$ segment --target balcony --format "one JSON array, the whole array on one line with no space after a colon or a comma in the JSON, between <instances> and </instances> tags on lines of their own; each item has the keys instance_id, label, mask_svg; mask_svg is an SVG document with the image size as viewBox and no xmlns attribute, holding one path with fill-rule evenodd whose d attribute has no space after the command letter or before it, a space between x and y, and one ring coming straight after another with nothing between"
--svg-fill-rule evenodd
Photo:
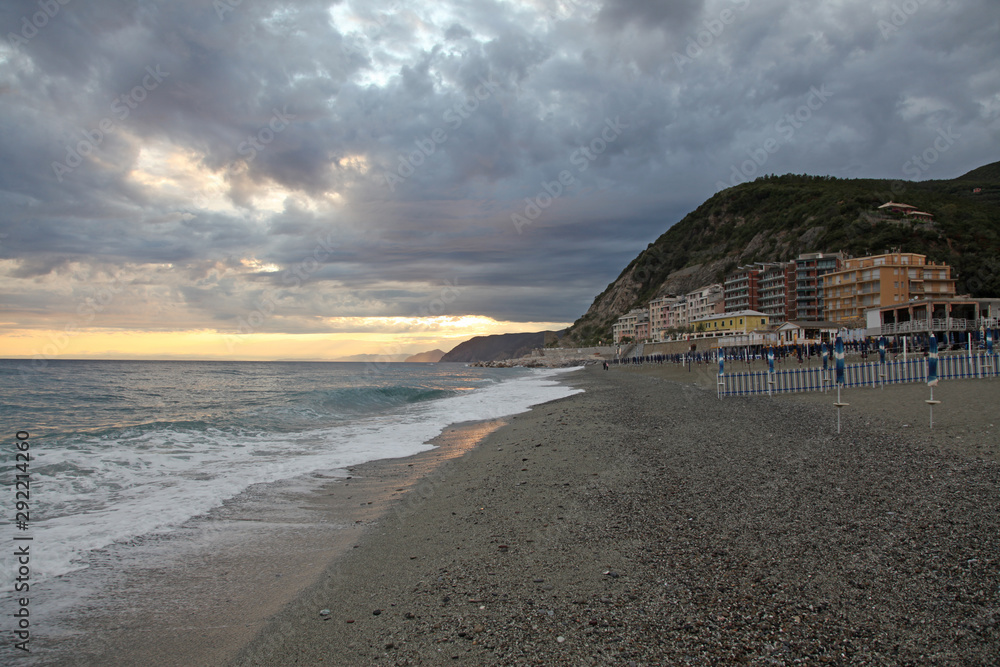
<instances>
[{"instance_id":1,"label":"balcony","mask_svg":"<svg viewBox=\"0 0 1000 667\"><path fill-rule=\"evenodd\" d=\"M917 333L927 333L931 331L974 331L978 330L982 321L957 318L918 319L892 324L885 324L881 326L881 335L891 335Z\"/></svg>"}]
</instances>

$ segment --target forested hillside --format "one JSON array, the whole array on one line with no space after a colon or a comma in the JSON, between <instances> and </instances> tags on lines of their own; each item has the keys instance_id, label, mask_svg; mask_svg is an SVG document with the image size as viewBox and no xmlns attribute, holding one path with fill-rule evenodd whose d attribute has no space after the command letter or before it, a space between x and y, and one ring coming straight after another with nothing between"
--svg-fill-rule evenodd
<instances>
[{"instance_id":1,"label":"forested hillside","mask_svg":"<svg viewBox=\"0 0 1000 667\"><path fill-rule=\"evenodd\" d=\"M844 252L855 257L895 250L925 254L930 260L951 264L958 279L957 292L980 296L1000 296L1000 161L951 180L918 182L860 179L853 180L803 175L767 176L719 192L665 232L623 270L619 277L597 296L588 311L566 333L575 344L586 345L610 338L612 322L630 309L644 305L657 296L683 293L722 279L732 268L754 262L787 261L804 252ZM932 224L883 213L877 207L889 201L907 203L934 215Z\"/></svg>"}]
</instances>

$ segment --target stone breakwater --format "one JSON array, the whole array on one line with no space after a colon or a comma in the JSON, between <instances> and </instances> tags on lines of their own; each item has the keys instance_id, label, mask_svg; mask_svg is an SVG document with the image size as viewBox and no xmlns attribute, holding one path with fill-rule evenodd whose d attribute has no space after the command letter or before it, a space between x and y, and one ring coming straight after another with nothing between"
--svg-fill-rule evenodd
<instances>
[{"instance_id":1,"label":"stone breakwater","mask_svg":"<svg viewBox=\"0 0 1000 667\"><path fill-rule=\"evenodd\" d=\"M989 405L996 405L997 389L970 382L963 402L980 406L978 422L917 433L868 410L892 392L868 392L864 406L844 414L844 435L836 435L830 407L783 399L719 399L695 386L616 368L607 373L593 367L567 377L587 392L541 406L517 418L420 485L420 495L406 500L407 512L392 513L308 592L278 615L232 664L465 665L861 664L866 665L995 664L1000 641L1000 462L976 455L963 444L966 437L997 437Z\"/></svg>"}]
</instances>

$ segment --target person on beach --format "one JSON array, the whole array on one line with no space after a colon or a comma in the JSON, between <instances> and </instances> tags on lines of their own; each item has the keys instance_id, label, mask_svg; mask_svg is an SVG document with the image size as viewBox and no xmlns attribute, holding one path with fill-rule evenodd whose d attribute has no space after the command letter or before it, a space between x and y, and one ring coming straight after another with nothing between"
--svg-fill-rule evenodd
<instances>
[{"instance_id":1,"label":"person on beach","mask_svg":"<svg viewBox=\"0 0 1000 667\"><path fill-rule=\"evenodd\" d=\"M607 371L608 369L609 371L609 365L607 361L605 360L603 363L603 370Z\"/></svg>"}]
</instances>

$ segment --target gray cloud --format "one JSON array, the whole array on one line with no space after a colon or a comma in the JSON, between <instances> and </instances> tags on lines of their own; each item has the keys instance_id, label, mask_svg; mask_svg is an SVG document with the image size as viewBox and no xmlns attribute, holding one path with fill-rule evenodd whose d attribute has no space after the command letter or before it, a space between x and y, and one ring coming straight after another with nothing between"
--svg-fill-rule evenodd
<instances>
[{"instance_id":1,"label":"gray cloud","mask_svg":"<svg viewBox=\"0 0 1000 667\"><path fill-rule=\"evenodd\" d=\"M749 0L403 3L245 1L220 17L212 2L69 2L26 38L38 2L17 0L0 6L0 155L0 261L9 281L0 299L24 323L71 316L96 279L78 267L117 268L129 281L106 314L105 326L141 326L141 313L153 313L149 327L230 328L264 296L279 305L266 330L319 331L328 317L413 315L449 279L465 286L454 311L518 321L572 321L639 250L710 195L769 137L781 144L760 171L903 178L902 165L946 127L960 138L924 178L948 178L993 160L1000 131L1000 38L996 9L989 0L957 4L928 0L910 14L894 15L894 3ZM518 232L511 218L534 210L540 213ZM155 296L163 305L151 311L144 303ZM571 181L552 196L562 174ZM622 127L609 141L608 123Z\"/></svg>"}]
</instances>

